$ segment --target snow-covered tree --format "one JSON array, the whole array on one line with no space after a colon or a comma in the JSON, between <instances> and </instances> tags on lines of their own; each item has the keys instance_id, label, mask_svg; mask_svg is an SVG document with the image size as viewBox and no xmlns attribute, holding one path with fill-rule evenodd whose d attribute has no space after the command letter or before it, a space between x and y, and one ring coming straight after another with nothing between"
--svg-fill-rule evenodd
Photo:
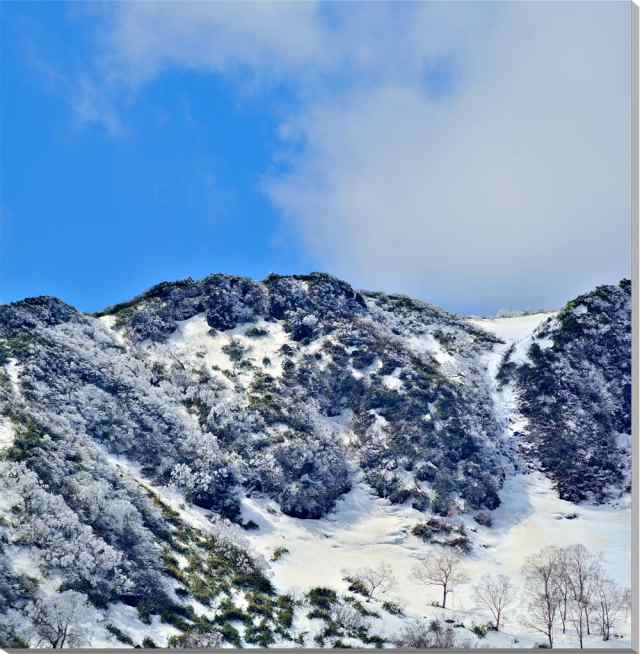
<instances>
[{"instance_id":1,"label":"snow-covered tree","mask_svg":"<svg viewBox=\"0 0 640 654\"><path fill-rule=\"evenodd\" d=\"M25 613L31 621L32 625L30 632L32 640L36 647L44 646L53 648L76 647L91 644L87 641L86 628L96 622L96 612L89 604L85 595L74 591L65 591L50 597L40 597L26 607Z\"/></svg>"}]
</instances>

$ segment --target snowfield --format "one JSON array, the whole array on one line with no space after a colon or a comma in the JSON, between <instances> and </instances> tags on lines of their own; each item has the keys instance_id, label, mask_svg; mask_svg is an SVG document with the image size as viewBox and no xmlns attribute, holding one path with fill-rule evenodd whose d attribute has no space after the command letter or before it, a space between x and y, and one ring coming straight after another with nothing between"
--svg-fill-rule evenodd
<instances>
[{"instance_id":1,"label":"snowfield","mask_svg":"<svg viewBox=\"0 0 640 654\"><path fill-rule=\"evenodd\" d=\"M391 566L399 584L390 594L411 616L460 620L468 625L486 623L491 617L474 603L471 584L465 585L451 596L451 608L444 610L432 607L431 603L440 600L440 589L421 586L411 572L418 559L436 553L441 548L426 544L410 533L411 528L425 516L408 506L397 506L375 496L360 482L338 504L334 512L327 518L316 520L300 520L283 515L273 502L248 498L243 501L243 518L257 523L261 529L247 533L253 547L269 560L277 547L285 547L290 551L279 561L271 564L274 571L274 581L281 592L299 592L317 586L329 586L346 593L348 585L342 578L344 573L385 563ZM468 528L477 530L479 545L465 560L465 568L473 580L478 580L487 574L505 574L516 581L521 575L521 568L526 558L547 545L583 544L594 552L607 552L602 560L608 572L622 586L630 586L631 516L628 504L615 507L576 506L557 497L546 477L537 472L513 476L500 493L502 505L493 512L494 526L486 529L467 519ZM525 607L520 606L510 612L504 634L491 633L480 643L498 647L530 647L544 639L523 626L518 619ZM628 637L607 643L594 636L589 643L590 647L631 646ZM384 621L383 634L391 636L399 631L398 619L383 613ZM567 647L575 647L574 639L567 637L563 641ZM576 513L578 518L566 517Z\"/></svg>"}]
</instances>

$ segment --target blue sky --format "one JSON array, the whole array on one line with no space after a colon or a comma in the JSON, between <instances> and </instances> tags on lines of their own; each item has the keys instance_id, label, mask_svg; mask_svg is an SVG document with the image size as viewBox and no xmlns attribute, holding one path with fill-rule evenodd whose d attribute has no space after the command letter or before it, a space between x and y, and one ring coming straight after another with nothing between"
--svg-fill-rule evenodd
<instances>
[{"instance_id":1,"label":"blue sky","mask_svg":"<svg viewBox=\"0 0 640 654\"><path fill-rule=\"evenodd\" d=\"M484 4L331 4L119 3L5 2L0 5L2 28L0 255L0 302L41 294L53 294L87 311L130 297L157 282L221 271L261 278L269 274L326 270L362 287L411 293L459 312L491 312L500 308L554 306L598 283L612 282L629 273L629 170L628 6L592 3Z\"/></svg>"},{"instance_id":2,"label":"blue sky","mask_svg":"<svg viewBox=\"0 0 640 654\"><path fill-rule=\"evenodd\" d=\"M262 278L272 270L294 272L314 267L311 259L294 245L294 235L280 225L276 212L260 190L260 178L270 166L276 123L275 113L253 103L239 102L226 80L201 73L169 73L151 83L125 112L127 134L111 135L101 127L82 124L37 58L47 59L62 70L73 67L76 57L87 50L85 30L88 21L70 16L70 8L59 3L28 3L2 3L3 38L2 143L3 213L0 240L0 298L9 301L36 294L55 294L88 311L130 296L159 281L222 271ZM268 98L273 104L288 102L285 96Z\"/></svg>"}]
</instances>

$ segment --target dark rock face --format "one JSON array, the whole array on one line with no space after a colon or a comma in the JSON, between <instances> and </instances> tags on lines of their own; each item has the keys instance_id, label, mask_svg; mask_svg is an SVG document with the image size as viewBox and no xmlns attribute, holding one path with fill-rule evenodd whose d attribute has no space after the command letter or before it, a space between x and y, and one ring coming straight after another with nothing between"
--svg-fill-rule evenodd
<instances>
[{"instance_id":1,"label":"dark rock face","mask_svg":"<svg viewBox=\"0 0 640 654\"><path fill-rule=\"evenodd\" d=\"M628 472L630 451L618 445L620 435L631 435L631 284L624 279L618 286L603 286L568 303L555 319L547 321L538 332L528 352L530 363L516 367L508 360L503 364L502 379L515 379L522 396L521 407L531 426L527 438L532 446L531 454L539 460L543 468L555 481L560 497L576 502L588 499L603 501L614 491L625 485Z\"/></svg>"}]
</instances>

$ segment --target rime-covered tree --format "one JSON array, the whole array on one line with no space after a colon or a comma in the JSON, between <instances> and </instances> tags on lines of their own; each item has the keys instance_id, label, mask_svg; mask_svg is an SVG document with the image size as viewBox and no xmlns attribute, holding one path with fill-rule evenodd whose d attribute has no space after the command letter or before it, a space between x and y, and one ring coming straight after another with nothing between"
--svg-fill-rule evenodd
<instances>
[{"instance_id":1,"label":"rime-covered tree","mask_svg":"<svg viewBox=\"0 0 640 654\"><path fill-rule=\"evenodd\" d=\"M50 597L40 597L28 605L25 612L32 624L31 632L33 641L37 647L44 646L53 648L76 647L83 645L89 645L83 625L90 625L96 621L95 612L88 602L86 596L74 591L66 591Z\"/></svg>"}]
</instances>

